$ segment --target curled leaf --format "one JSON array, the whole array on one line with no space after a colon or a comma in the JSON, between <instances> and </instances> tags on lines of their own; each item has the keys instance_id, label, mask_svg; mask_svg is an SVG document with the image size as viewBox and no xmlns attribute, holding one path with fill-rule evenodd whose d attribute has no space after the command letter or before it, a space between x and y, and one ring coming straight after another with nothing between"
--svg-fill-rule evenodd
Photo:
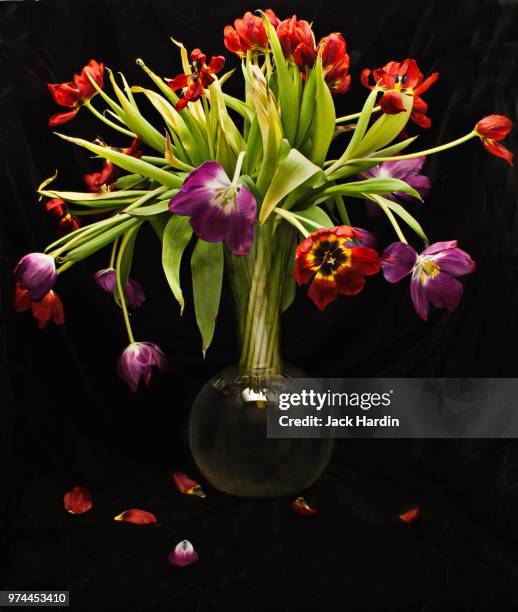
<instances>
[{"instance_id":1,"label":"curled leaf","mask_svg":"<svg viewBox=\"0 0 518 612\"><path fill-rule=\"evenodd\" d=\"M198 561L199 557L198 554L192 545L188 540L184 540L177 544L173 551L169 555L168 559L171 564L178 567L185 567L193 564Z\"/></svg>"},{"instance_id":2,"label":"curled leaf","mask_svg":"<svg viewBox=\"0 0 518 612\"><path fill-rule=\"evenodd\" d=\"M127 522L135 524L143 525L148 524L153 524L157 523L156 517L151 513L138 509L129 509L118 515L114 517L114 521L120 521Z\"/></svg>"},{"instance_id":3,"label":"curled leaf","mask_svg":"<svg viewBox=\"0 0 518 612\"><path fill-rule=\"evenodd\" d=\"M174 483L179 492L184 494L196 496L202 498L206 498L206 495L203 490L201 486L198 482L194 481L188 477L185 473L179 472L174 472L173 477Z\"/></svg>"},{"instance_id":4,"label":"curled leaf","mask_svg":"<svg viewBox=\"0 0 518 612\"><path fill-rule=\"evenodd\" d=\"M90 510L93 505L91 494L87 488L81 486L77 486L64 495L64 507L66 511L72 514L81 514Z\"/></svg>"},{"instance_id":5,"label":"curled leaf","mask_svg":"<svg viewBox=\"0 0 518 612\"><path fill-rule=\"evenodd\" d=\"M317 509L310 506L303 497L299 497L291 503L290 507L298 514L302 516L308 516L313 515L318 513Z\"/></svg>"},{"instance_id":6,"label":"curled leaf","mask_svg":"<svg viewBox=\"0 0 518 612\"><path fill-rule=\"evenodd\" d=\"M417 518L419 514L419 508L415 507L404 513L399 516L400 520L404 522L405 523L409 524L415 521Z\"/></svg>"}]
</instances>

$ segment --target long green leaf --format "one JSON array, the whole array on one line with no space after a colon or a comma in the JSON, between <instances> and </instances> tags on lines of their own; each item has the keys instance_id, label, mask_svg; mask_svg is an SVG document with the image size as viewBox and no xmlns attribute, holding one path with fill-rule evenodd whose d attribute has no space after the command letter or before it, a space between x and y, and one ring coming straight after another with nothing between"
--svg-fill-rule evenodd
<instances>
[{"instance_id":1,"label":"long green leaf","mask_svg":"<svg viewBox=\"0 0 518 612\"><path fill-rule=\"evenodd\" d=\"M94 193L61 191L55 190L43 190L38 193L46 197L62 199L66 202L94 208L97 207L103 208L107 205L113 206L129 204L148 193L148 190L134 190Z\"/></svg>"},{"instance_id":2,"label":"long green leaf","mask_svg":"<svg viewBox=\"0 0 518 612\"><path fill-rule=\"evenodd\" d=\"M170 287L173 294L180 306L180 314L183 313L185 303L182 290L180 284L180 269L182 256L185 249L191 238L193 231L188 218L183 216L173 215L167 223L163 232L162 241L162 263L165 274Z\"/></svg>"},{"instance_id":3,"label":"long green leaf","mask_svg":"<svg viewBox=\"0 0 518 612\"><path fill-rule=\"evenodd\" d=\"M405 208L398 203L380 196L376 196L375 198L371 198L374 202L378 203L382 201L384 205L395 213L423 240L425 247L429 246L429 240L421 225L419 223Z\"/></svg>"},{"instance_id":4,"label":"long green leaf","mask_svg":"<svg viewBox=\"0 0 518 612\"><path fill-rule=\"evenodd\" d=\"M393 178L375 178L362 181L353 182L327 187L319 192L311 198L311 204L317 204L326 200L331 196L337 195L345 195L358 198L364 198L364 194L384 195L398 191L402 191L411 195L419 200L422 200L420 194L407 183L401 180Z\"/></svg>"},{"instance_id":5,"label":"long green leaf","mask_svg":"<svg viewBox=\"0 0 518 612\"><path fill-rule=\"evenodd\" d=\"M319 54L315 68L316 90L316 98L313 129L312 134L310 158L314 163L322 167L326 158L334 133L336 116L334 104L331 93L325 79L322 63L321 51Z\"/></svg>"},{"instance_id":6,"label":"long green leaf","mask_svg":"<svg viewBox=\"0 0 518 612\"><path fill-rule=\"evenodd\" d=\"M133 210L128 213L132 216L139 217L149 217L153 216L158 215L167 211L169 205L170 199L164 200L151 205L145 206L140 207Z\"/></svg>"},{"instance_id":7,"label":"long green leaf","mask_svg":"<svg viewBox=\"0 0 518 612\"><path fill-rule=\"evenodd\" d=\"M108 229L80 246L74 248L66 254L65 259L71 261L79 261L87 257L112 242L118 237L143 222L138 219L130 218ZM128 218L121 215L121 219Z\"/></svg>"},{"instance_id":8,"label":"long green leaf","mask_svg":"<svg viewBox=\"0 0 518 612\"><path fill-rule=\"evenodd\" d=\"M353 158L351 154L363 138L367 129L372 113L378 92L375 87L368 96L364 105L350 141L346 150L340 159L343 161Z\"/></svg>"},{"instance_id":9,"label":"long green leaf","mask_svg":"<svg viewBox=\"0 0 518 612\"><path fill-rule=\"evenodd\" d=\"M259 220L262 225L280 201L312 176L321 171L321 168L314 164L295 149L292 149L284 159L279 164L264 198L260 213Z\"/></svg>"},{"instance_id":10,"label":"long green leaf","mask_svg":"<svg viewBox=\"0 0 518 612\"><path fill-rule=\"evenodd\" d=\"M66 140L83 147L92 152L102 157L111 161L121 168L129 172L138 174L155 180L161 184L171 188L179 188L184 180L170 172L163 170L134 157L125 154L107 147L101 146L82 139L68 136L59 133L55 133L60 137Z\"/></svg>"},{"instance_id":11,"label":"long green leaf","mask_svg":"<svg viewBox=\"0 0 518 612\"><path fill-rule=\"evenodd\" d=\"M212 341L220 302L222 285L224 261L223 247L221 242L217 243L208 243L200 239L196 243L191 260L193 291L196 319L202 338L202 348L204 356Z\"/></svg>"}]
</instances>

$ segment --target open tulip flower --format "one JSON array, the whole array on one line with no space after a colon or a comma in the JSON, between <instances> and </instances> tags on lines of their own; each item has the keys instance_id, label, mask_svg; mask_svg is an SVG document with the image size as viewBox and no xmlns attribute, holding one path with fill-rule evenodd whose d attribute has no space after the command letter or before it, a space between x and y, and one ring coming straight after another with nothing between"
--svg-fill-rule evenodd
<instances>
[{"instance_id":1,"label":"open tulip flower","mask_svg":"<svg viewBox=\"0 0 518 612\"><path fill-rule=\"evenodd\" d=\"M364 69L361 76L362 84L371 89L378 86L384 93L380 102L382 112L389 114L396 114L404 111L403 95L413 96L413 106L411 118L416 124L424 128L429 128L431 124L430 118L426 116L428 106L420 97L439 77L439 72L434 72L425 80L415 60L411 59L406 59L402 62L389 61L384 67L373 70ZM368 83L372 73L374 84Z\"/></svg>"},{"instance_id":2,"label":"open tulip flower","mask_svg":"<svg viewBox=\"0 0 518 612\"><path fill-rule=\"evenodd\" d=\"M138 57L143 80L131 85L123 75L109 69L104 83L104 64L91 60L71 82L48 85L54 100L68 110L50 118L52 127L70 120L84 105L109 134L94 132L89 139L57 134L103 162L84 176L85 191L62 190L54 185L56 175L42 182L38 190L50 213L68 232L41 252L24 256L15 268L17 310L32 309L43 327L47 320L62 321L62 308L53 288L59 276L93 254L106 249L107 263L95 277L100 286L115 296L129 341L119 360L119 375L133 391L150 381L154 369L164 371L167 358L156 343L136 341L133 330L144 310L130 313L144 301L143 289L130 276L135 258L149 255L138 248L143 226L151 226L158 239L164 276L181 313L186 305L184 266L188 269L194 314L204 355L214 339L225 275L234 298L241 345L240 367L249 370L279 368L279 318L297 296L296 286L307 285L307 295L321 311L334 301L342 308L368 285L366 278L380 271L391 284L409 275L412 298L419 317L427 319L430 305L451 310L458 306L464 287L458 279L476 270L473 260L452 241L431 244L420 221L420 203L431 188L431 179L423 174L423 163L432 156L479 138L488 152L512 164L512 152L501 143L513 126L506 116L490 115L452 135L448 141L424 150L412 138L404 137L409 121L429 129L428 105L421 97L438 78L438 71L424 77L415 58L389 62L376 69L351 74L345 22L331 32L319 32L318 24L290 14L278 16L270 9L246 13L224 27L221 39L235 64L224 74L225 58L195 48L191 53L178 41L179 61L170 67L171 79L155 73ZM393 237L380 246L371 231L357 227L357 211L363 200L376 209ZM351 108L346 115L336 117L335 96L346 92L355 81L370 89L361 108ZM226 90L228 80L241 79L242 92ZM420 253L408 244L414 240L424 243Z\"/></svg>"},{"instance_id":3,"label":"open tulip flower","mask_svg":"<svg viewBox=\"0 0 518 612\"><path fill-rule=\"evenodd\" d=\"M81 106L88 102L97 92L95 88L88 77L87 72L101 90L103 86L104 70L104 65L92 59L82 70L80 75L75 74L72 81L59 84L48 84L48 88L56 103L65 107L71 108L72 110L55 114L49 120L49 126L57 126L67 122L74 118L80 110Z\"/></svg>"}]
</instances>

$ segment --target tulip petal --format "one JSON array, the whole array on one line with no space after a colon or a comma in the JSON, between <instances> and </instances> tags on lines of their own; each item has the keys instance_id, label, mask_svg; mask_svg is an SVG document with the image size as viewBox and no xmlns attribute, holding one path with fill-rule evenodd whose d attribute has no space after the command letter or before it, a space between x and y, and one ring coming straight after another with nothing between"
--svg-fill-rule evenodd
<instances>
[{"instance_id":1,"label":"tulip petal","mask_svg":"<svg viewBox=\"0 0 518 612\"><path fill-rule=\"evenodd\" d=\"M429 302L426 296L424 287L421 281L421 273L417 270L413 272L410 284L411 297L416 311L420 318L427 322L429 309Z\"/></svg>"},{"instance_id":2,"label":"tulip petal","mask_svg":"<svg viewBox=\"0 0 518 612\"><path fill-rule=\"evenodd\" d=\"M184 540L177 544L173 551L169 555L168 559L171 564L177 567L186 567L191 565L198 561L199 557L198 554L192 545L188 540Z\"/></svg>"},{"instance_id":3,"label":"tulip petal","mask_svg":"<svg viewBox=\"0 0 518 612\"><path fill-rule=\"evenodd\" d=\"M64 495L64 509L71 514L82 514L88 511L92 508L93 504L91 495L88 489L82 486L77 486Z\"/></svg>"},{"instance_id":4,"label":"tulip petal","mask_svg":"<svg viewBox=\"0 0 518 612\"><path fill-rule=\"evenodd\" d=\"M404 513L399 516L399 519L403 522L407 524L414 522L417 518L419 514L419 508L415 507Z\"/></svg>"},{"instance_id":5,"label":"tulip petal","mask_svg":"<svg viewBox=\"0 0 518 612\"><path fill-rule=\"evenodd\" d=\"M451 311L455 309L459 304L463 294L463 286L461 282L445 273L441 272L433 278L429 278L424 287L424 292L426 297L434 306L439 308L443 307Z\"/></svg>"},{"instance_id":6,"label":"tulip petal","mask_svg":"<svg viewBox=\"0 0 518 612\"><path fill-rule=\"evenodd\" d=\"M291 509L298 514L302 516L309 516L314 515L318 513L317 509L310 506L304 498L305 497L299 497L290 504Z\"/></svg>"},{"instance_id":7,"label":"tulip petal","mask_svg":"<svg viewBox=\"0 0 518 612\"><path fill-rule=\"evenodd\" d=\"M151 524L156 524L157 522L155 515L149 512L138 509L129 509L114 517L114 521L119 521L126 522L134 524L142 525Z\"/></svg>"},{"instance_id":8,"label":"tulip petal","mask_svg":"<svg viewBox=\"0 0 518 612\"><path fill-rule=\"evenodd\" d=\"M440 252L433 258L434 262L438 265L441 271L451 276L456 277L462 276L474 272L477 266L468 253L458 248L452 248Z\"/></svg>"},{"instance_id":9,"label":"tulip petal","mask_svg":"<svg viewBox=\"0 0 518 612\"><path fill-rule=\"evenodd\" d=\"M381 266L383 274L386 280L391 283L396 283L411 272L416 262L417 256L417 252L409 245L401 242L397 242L390 245L383 252L381 260Z\"/></svg>"},{"instance_id":10,"label":"tulip petal","mask_svg":"<svg viewBox=\"0 0 518 612\"><path fill-rule=\"evenodd\" d=\"M185 473L179 472L174 472L173 477L174 483L179 492L188 495L196 496L202 498L206 498L206 495L203 490L199 483L189 478Z\"/></svg>"}]
</instances>

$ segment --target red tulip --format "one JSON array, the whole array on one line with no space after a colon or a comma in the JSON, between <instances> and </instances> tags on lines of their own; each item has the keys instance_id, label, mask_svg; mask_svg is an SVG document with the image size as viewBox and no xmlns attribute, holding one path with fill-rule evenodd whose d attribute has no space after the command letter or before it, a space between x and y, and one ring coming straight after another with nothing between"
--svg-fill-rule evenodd
<instances>
[{"instance_id":1,"label":"red tulip","mask_svg":"<svg viewBox=\"0 0 518 612\"><path fill-rule=\"evenodd\" d=\"M291 18L281 21L277 27L277 34L283 51L284 57L290 60L294 60L294 54L295 50L301 43L313 48L315 47L315 38L310 24L304 20L298 20L295 14Z\"/></svg>"},{"instance_id":2,"label":"red tulip","mask_svg":"<svg viewBox=\"0 0 518 612\"><path fill-rule=\"evenodd\" d=\"M48 84L48 88L56 103L62 106L73 109L71 111L59 113L52 116L49 120L49 125L53 127L60 125L69 121L78 113L81 106L92 98L97 92L87 76L87 72L99 87L103 88L104 69L104 65L98 63L92 59L82 70L80 75L75 74L72 81L59 84Z\"/></svg>"},{"instance_id":3,"label":"red tulip","mask_svg":"<svg viewBox=\"0 0 518 612\"><path fill-rule=\"evenodd\" d=\"M14 309L17 312L22 312L31 309L33 315L39 324L39 329L43 329L51 319L57 325L64 325L65 319L63 305L58 295L52 290L47 293L40 301L32 300L28 290L22 288L17 282L15 288Z\"/></svg>"},{"instance_id":4,"label":"red tulip","mask_svg":"<svg viewBox=\"0 0 518 612\"><path fill-rule=\"evenodd\" d=\"M176 110L182 110L190 102L197 101L203 93L203 89L208 87L214 80L213 74L217 74L223 69L226 59L222 56L213 56L209 64L206 64L206 55L199 49L195 49L191 52L192 70L191 74L182 73L167 81L169 86L174 91L181 89L185 90L183 95L176 105Z\"/></svg>"},{"instance_id":5,"label":"red tulip","mask_svg":"<svg viewBox=\"0 0 518 612\"><path fill-rule=\"evenodd\" d=\"M227 49L241 57L245 55L247 51L252 51L262 53L268 52L268 39L262 17L258 15L255 15L250 12L246 12L242 18L234 20L234 28L230 25L225 26L224 31L224 43ZM278 27L280 22L273 10L267 9L265 13L269 21L275 29Z\"/></svg>"},{"instance_id":6,"label":"red tulip","mask_svg":"<svg viewBox=\"0 0 518 612\"><path fill-rule=\"evenodd\" d=\"M81 486L77 486L64 495L64 506L65 510L72 514L81 514L90 510L93 505L91 494L87 488Z\"/></svg>"},{"instance_id":7,"label":"red tulip","mask_svg":"<svg viewBox=\"0 0 518 612\"><path fill-rule=\"evenodd\" d=\"M475 131L481 139L483 145L491 154L504 159L512 166L513 164L513 153L497 141L503 140L512 130L512 122L508 117L499 115L489 115L480 120L475 127Z\"/></svg>"},{"instance_id":8,"label":"red tulip","mask_svg":"<svg viewBox=\"0 0 518 612\"><path fill-rule=\"evenodd\" d=\"M115 188L115 182L122 172L122 169L108 160L104 160L103 167L101 171L87 174L82 178L89 192L94 192L113 191ZM140 158L143 152L139 148L142 142L141 137L136 137L132 142L128 148L113 148L117 151L129 156Z\"/></svg>"},{"instance_id":9,"label":"red tulip","mask_svg":"<svg viewBox=\"0 0 518 612\"><path fill-rule=\"evenodd\" d=\"M53 218L57 225L59 234L63 236L79 228L81 224L79 219L71 215L66 204L63 200L55 198L47 201L45 205L45 209L49 216Z\"/></svg>"},{"instance_id":10,"label":"red tulip","mask_svg":"<svg viewBox=\"0 0 518 612\"><path fill-rule=\"evenodd\" d=\"M372 90L376 86L384 92L380 102L382 112L388 114L396 114L405 110L402 95L414 96L411 117L412 121L423 128L429 128L431 124L430 118L426 116L428 106L419 95L424 92L439 78L439 73L435 72L425 79L414 59L406 59L402 62L390 61L383 67L374 70L364 69L361 75L362 84ZM371 73L374 79L374 84L369 83Z\"/></svg>"}]
</instances>

